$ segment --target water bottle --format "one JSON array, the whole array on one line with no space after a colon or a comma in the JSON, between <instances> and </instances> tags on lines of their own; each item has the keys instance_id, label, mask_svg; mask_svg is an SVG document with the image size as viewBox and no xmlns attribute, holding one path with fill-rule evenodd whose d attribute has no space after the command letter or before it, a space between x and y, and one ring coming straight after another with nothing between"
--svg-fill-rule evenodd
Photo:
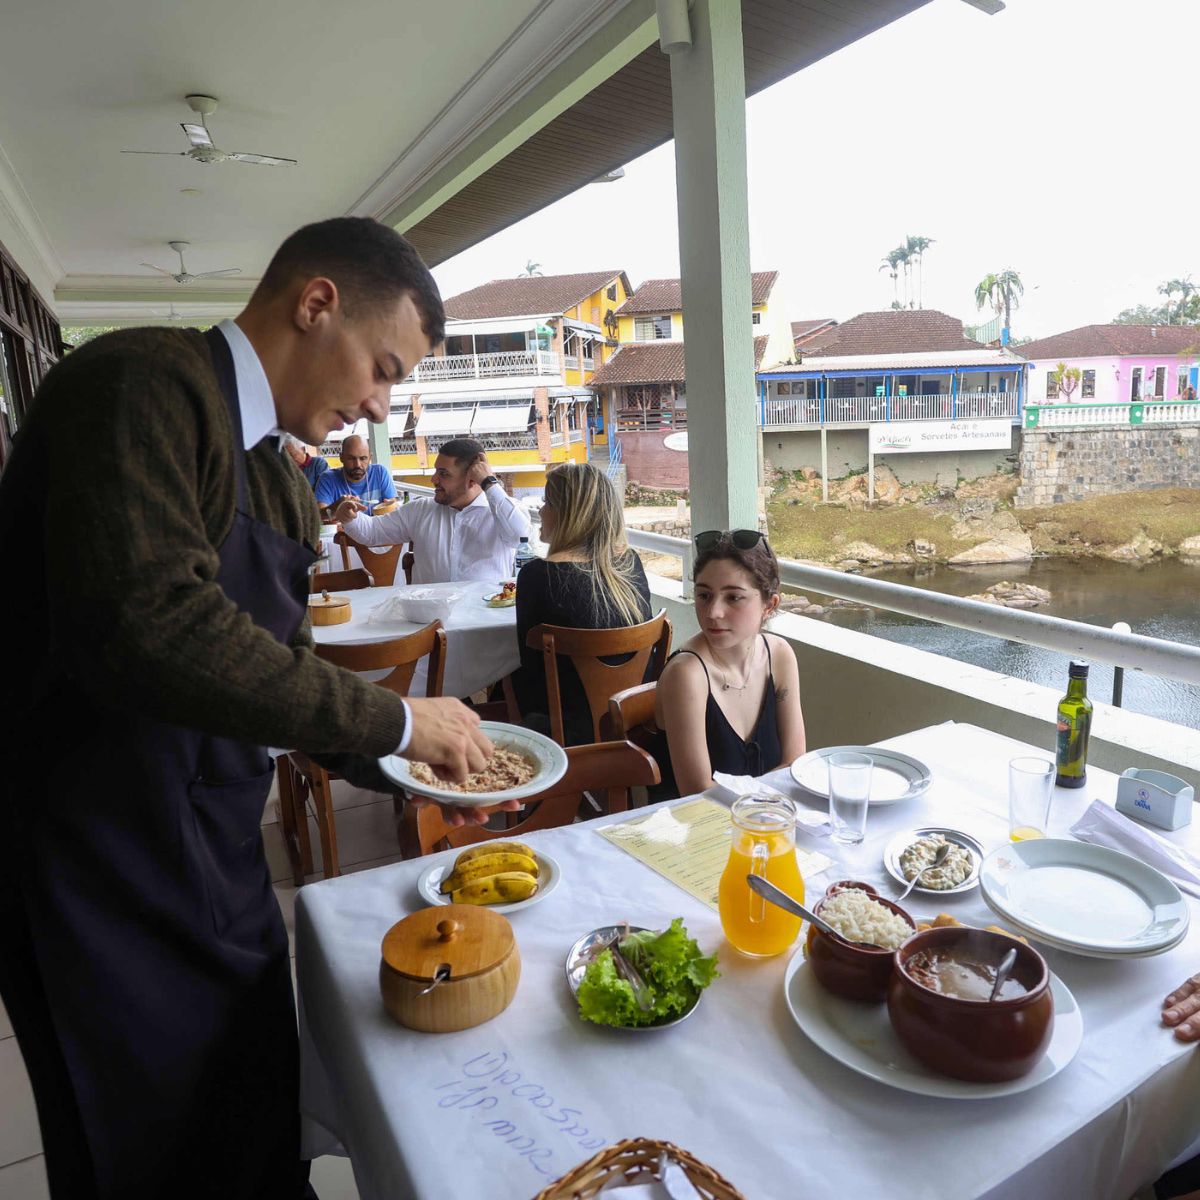
<instances>
[{"instance_id":1,"label":"water bottle","mask_svg":"<svg viewBox=\"0 0 1200 1200\"><path fill-rule=\"evenodd\" d=\"M523 565L536 557L530 546L528 537L524 536L520 538L516 552L514 561L513 574L515 578L518 575Z\"/></svg>"}]
</instances>

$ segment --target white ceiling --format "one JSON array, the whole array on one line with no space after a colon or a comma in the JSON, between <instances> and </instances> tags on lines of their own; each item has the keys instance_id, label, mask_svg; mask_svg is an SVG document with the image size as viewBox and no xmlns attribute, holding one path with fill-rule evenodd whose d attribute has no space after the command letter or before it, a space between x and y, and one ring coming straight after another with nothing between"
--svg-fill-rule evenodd
<instances>
[{"instance_id":1,"label":"white ceiling","mask_svg":"<svg viewBox=\"0 0 1200 1200\"><path fill-rule=\"evenodd\" d=\"M4 0L0 29L0 211L21 231L39 261L21 263L33 278L52 279L59 315L81 319L115 306L234 302L243 296L285 234L306 222L350 212L381 212L394 204L621 7L627 0L342 0L211 0L203 5L171 0ZM121 149L186 150L179 122L197 120L182 98L193 91L217 96L221 104L208 123L219 148L298 158L299 166L275 168L231 162L207 165L187 159L122 155ZM194 273L236 266L244 273L232 283L178 285L139 266L144 261L177 269L168 239L188 240L187 269Z\"/></svg>"}]
</instances>

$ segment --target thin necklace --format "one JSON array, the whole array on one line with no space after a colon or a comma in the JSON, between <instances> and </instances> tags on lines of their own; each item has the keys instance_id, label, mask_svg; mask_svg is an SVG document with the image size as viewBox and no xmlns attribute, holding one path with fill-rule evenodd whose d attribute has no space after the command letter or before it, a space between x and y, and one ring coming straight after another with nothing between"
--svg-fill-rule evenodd
<instances>
[{"instance_id":1,"label":"thin necklace","mask_svg":"<svg viewBox=\"0 0 1200 1200\"><path fill-rule=\"evenodd\" d=\"M754 654L753 644L747 659L747 666L743 678L743 682L739 685L734 684L729 681L728 670L724 664L720 664L722 677L722 691L734 690L740 692L745 691L749 683L751 671L750 662ZM714 653L714 662L719 662Z\"/></svg>"}]
</instances>

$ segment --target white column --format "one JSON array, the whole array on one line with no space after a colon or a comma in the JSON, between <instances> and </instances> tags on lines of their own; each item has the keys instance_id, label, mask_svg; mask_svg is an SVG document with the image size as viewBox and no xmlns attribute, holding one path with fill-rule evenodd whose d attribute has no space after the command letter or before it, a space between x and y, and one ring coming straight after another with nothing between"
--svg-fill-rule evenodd
<instances>
[{"instance_id":1,"label":"white column","mask_svg":"<svg viewBox=\"0 0 1200 1200\"><path fill-rule=\"evenodd\" d=\"M368 440L373 462L383 465L391 476L392 466L388 421L386 417L383 423L368 423Z\"/></svg>"},{"instance_id":2,"label":"white column","mask_svg":"<svg viewBox=\"0 0 1200 1200\"><path fill-rule=\"evenodd\" d=\"M757 528L758 458L751 311L743 49L740 0L696 0L690 12L692 43L671 54L671 71L689 423L689 479L693 529Z\"/></svg>"}]
</instances>

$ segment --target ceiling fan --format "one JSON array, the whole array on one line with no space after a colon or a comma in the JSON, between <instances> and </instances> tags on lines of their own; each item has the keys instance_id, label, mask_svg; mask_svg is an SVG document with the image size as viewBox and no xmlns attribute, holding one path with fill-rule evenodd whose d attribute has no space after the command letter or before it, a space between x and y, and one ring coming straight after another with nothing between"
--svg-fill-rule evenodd
<instances>
[{"instance_id":1,"label":"ceiling fan","mask_svg":"<svg viewBox=\"0 0 1200 1200\"><path fill-rule=\"evenodd\" d=\"M225 277L240 274L241 268L232 268L193 274L187 271L184 261L184 251L189 247L190 243L186 241L169 241L168 246L178 254L180 262L180 269L178 273L143 261L141 265L174 279L176 283L184 284L199 280Z\"/></svg>"},{"instance_id":2,"label":"ceiling fan","mask_svg":"<svg viewBox=\"0 0 1200 1200\"><path fill-rule=\"evenodd\" d=\"M180 123L192 146L187 151L169 152L134 150L122 150L121 153L172 156L186 156L196 161L207 164L228 161L238 161L261 165L280 166L297 165L294 159L240 152L226 152L216 148L205 121L217 108L218 100L212 96L197 94L188 94L185 99L190 108L200 115L200 124Z\"/></svg>"}]
</instances>

